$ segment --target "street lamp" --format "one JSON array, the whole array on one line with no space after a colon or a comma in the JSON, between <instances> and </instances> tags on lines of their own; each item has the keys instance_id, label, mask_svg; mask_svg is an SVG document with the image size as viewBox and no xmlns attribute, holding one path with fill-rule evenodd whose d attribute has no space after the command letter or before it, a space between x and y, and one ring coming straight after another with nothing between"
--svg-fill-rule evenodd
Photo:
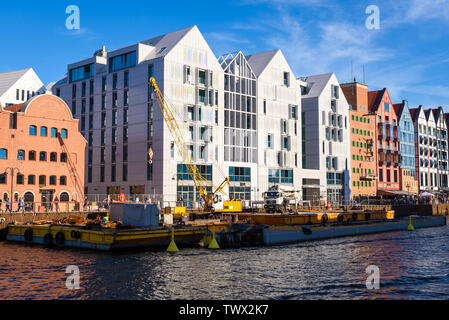
<instances>
[{"instance_id":1,"label":"street lamp","mask_svg":"<svg viewBox=\"0 0 449 320\"><path fill-rule=\"evenodd\" d=\"M20 172L20 170L16 167L9 167L5 169L4 174L6 175L8 174L7 171L10 170L11 180L11 185L10 202L11 206L10 208L12 211L14 198L13 191L13 187L14 171L17 170L17 174L21 173Z\"/></svg>"}]
</instances>

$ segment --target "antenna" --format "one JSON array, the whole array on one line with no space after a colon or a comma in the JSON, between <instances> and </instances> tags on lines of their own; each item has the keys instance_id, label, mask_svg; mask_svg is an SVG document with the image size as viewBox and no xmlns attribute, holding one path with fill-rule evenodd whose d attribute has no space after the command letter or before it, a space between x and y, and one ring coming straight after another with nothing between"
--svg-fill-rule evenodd
<instances>
[{"instance_id":1,"label":"antenna","mask_svg":"<svg viewBox=\"0 0 449 320\"><path fill-rule=\"evenodd\" d=\"M363 63L363 83L366 84L365 71L365 66Z\"/></svg>"},{"instance_id":2,"label":"antenna","mask_svg":"<svg viewBox=\"0 0 449 320\"><path fill-rule=\"evenodd\" d=\"M351 59L351 79L354 79L353 65L353 61Z\"/></svg>"}]
</instances>

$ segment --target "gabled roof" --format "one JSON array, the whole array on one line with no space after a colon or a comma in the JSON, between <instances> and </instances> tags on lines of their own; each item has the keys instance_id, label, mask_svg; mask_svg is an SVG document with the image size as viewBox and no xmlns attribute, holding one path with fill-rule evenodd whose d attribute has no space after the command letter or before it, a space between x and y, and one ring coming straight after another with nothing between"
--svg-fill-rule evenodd
<instances>
[{"instance_id":1,"label":"gabled roof","mask_svg":"<svg viewBox=\"0 0 449 320\"><path fill-rule=\"evenodd\" d=\"M10 88L22 77L29 71L33 69L31 68L25 68L27 69L15 70L17 71L4 72L0 73L0 96L1 96Z\"/></svg>"},{"instance_id":2,"label":"gabled roof","mask_svg":"<svg viewBox=\"0 0 449 320\"><path fill-rule=\"evenodd\" d=\"M265 52L250 55L246 56L246 58L248 62L251 66L256 76L260 76L260 75L265 69L274 57L281 50L278 49Z\"/></svg>"},{"instance_id":3,"label":"gabled roof","mask_svg":"<svg viewBox=\"0 0 449 320\"><path fill-rule=\"evenodd\" d=\"M149 60L157 58L166 56L176 45L182 38L192 30L196 28L197 29L196 25L183 29L152 38L144 41L138 42L140 43L155 47L143 60Z\"/></svg>"},{"instance_id":4,"label":"gabled roof","mask_svg":"<svg viewBox=\"0 0 449 320\"><path fill-rule=\"evenodd\" d=\"M449 122L449 113L445 113L447 114L444 114L445 120L448 124Z\"/></svg>"},{"instance_id":5,"label":"gabled roof","mask_svg":"<svg viewBox=\"0 0 449 320\"><path fill-rule=\"evenodd\" d=\"M442 108L443 107L439 107L435 109L432 109L433 114L436 122L438 122L439 118L442 116L444 116L444 112Z\"/></svg>"},{"instance_id":6,"label":"gabled roof","mask_svg":"<svg viewBox=\"0 0 449 320\"><path fill-rule=\"evenodd\" d=\"M4 108L4 110L12 112L22 112L23 110L22 111L24 104L25 106L25 103L21 103L23 104L12 105Z\"/></svg>"},{"instance_id":7,"label":"gabled roof","mask_svg":"<svg viewBox=\"0 0 449 320\"><path fill-rule=\"evenodd\" d=\"M368 107L369 111L376 112L382 100L384 95L386 92L386 88L385 88L382 90L372 91L368 92Z\"/></svg>"},{"instance_id":8,"label":"gabled roof","mask_svg":"<svg viewBox=\"0 0 449 320\"><path fill-rule=\"evenodd\" d=\"M426 117L427 122L428 121L431 114L431 109L426 109L428 110L424 110L424 113Z\"/></svg>"},{"instance_id":9,"label":"gabled roof","mask_svg":"<svg viewBox=\"0 0 449 320\"><path fill-rule=\"evenodd\" d=\"M237 58L240 57L242 61L249 70L251 73L253 78L256 79L257 77L252 67L248 62L246 58L241 51L236 51L238 52L229 53L221 55L218 59L217 59L222 68L225 72L233 63L235 60L237 64L238 63Z\"/></svg>"},{"instance_id":10,"label":"gabled roof","mask_svg":"<svg viewBox=\"0 0 449 320\"><path fill-rule=\"evenodd\" d=\"M401 104L393 104L393 107L396 114L398 118L399 120L401 116L403 111L404 107L403 103L399 103Z\"/></svg>"},{"instance_id":11,"label":"gabled roof","mask_svg":"<svg viewBox=\"0 0 449 320\"><path fill-rule=\"evenodd\" d=\"M302 95L302 98L308 98L319 97L330 80L334 73L330 73L326 74L310 76L306 77L305 81L309 90L308 90L307 94Z\"/></svg>"},{"instance_id":12,"label":"gabled roof","mask_svg":"<svg viewBox=\"0 0 449 320\"><path fill-rule=\"evenodd\" d=\"M419 108L411 108L413 109L409 109L411 116L413 121L415 122L417 118L417 115L419 115Z\"/></svg>"}]
</instances>

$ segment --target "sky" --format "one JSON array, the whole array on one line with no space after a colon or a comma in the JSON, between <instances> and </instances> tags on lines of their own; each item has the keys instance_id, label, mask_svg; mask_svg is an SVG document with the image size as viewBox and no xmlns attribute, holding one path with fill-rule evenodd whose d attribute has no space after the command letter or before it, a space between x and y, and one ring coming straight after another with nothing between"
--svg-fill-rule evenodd
<instances>
[{"instance_id":1,"label":"sky","mask_svg":"<svg viewBox=\"0 0 449 320\"><path fill-rule=\"evenodd\" d=\"M370 90L388 89L394 104L407 99L411 107L422 105L426 108L441 106L449 113L449 0L347 0L343 1L321 0L291 0L151 1L105 1L101 0L39 1L2 1L0 12L0 72L15 70L32 67L45 84L59 80L66 72L68 64L87 58L104 45L109 51L196 24L217 57L224 53L240 50L246 55L276 49L281 49L297 77L334 72L341 83L350 82L355 76L357 81L366 83ZM77 5L80 11L80 30L70 30L66 28L67 13L66 8L71 5ZM368 29L365 22L372 14L366 12L369 5L376 5L379 9L379 29Z\"/></svg>"}]
</instances>

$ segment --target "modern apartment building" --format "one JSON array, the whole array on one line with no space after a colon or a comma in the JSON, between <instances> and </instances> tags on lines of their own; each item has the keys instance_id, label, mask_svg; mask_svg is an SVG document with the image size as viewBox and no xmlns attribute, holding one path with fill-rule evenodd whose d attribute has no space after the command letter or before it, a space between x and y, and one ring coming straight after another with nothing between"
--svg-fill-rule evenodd
<instances>
[{"instance_id":1,"label":"modern apartment building","mask_svg":"<svg viewBox=\"0 0 449 320\"><path fill-rule=\"evenodd\" d=\"M80 129L88 141L86 156L86 193L116 196L121 193L133 195L150 195L156 200L175 201L181 198L186 202L199 201L200 197L188 172L187 168L163 119L148 80L153 75L173 110L188 148L199 170L210 184L208 191L221 184L226 177L230 177L230 184L224 191L232 198L247 200L261 200L268 186L275 183L289 185L299 189L307 176L316 177L315 172L301 171L298 162L301 157L300 113L301 105L300 85L280 50L245 56L239 51L216 58L197 27L193 26L144 41L114 51L100 50L91 57L68 66L67 75L52 87L53 92L65 100L80 121ZM314 184L307 180L307 188Z\"/></svg>"},{"instance_id":2,"label":"modern apartment building","mask_svg":"<svg viewBox=\"0 0 449 320\"><path fill-rule=\"evenodd\" d=\"M390 192L400 190L399 173L400 175L399 164L400 159L399 154L398 123L398 119L389 95L388 90L384 88L383 90L368 92L369 108L369 112L375 116L377 130L377 159L378 189L377 196L390 196L395 193Z\"/></svg>"},{"instance_id":3,"label":"modern apartment building","mask_svg":"<svg viewBox=\"0 0 449 320\"><path fill-rule=\"evenodd\" d=\"M280 50L274 50L266 52L250 55L246 57L257 78L257 93L258 105L257 109L258 139L257 148L259 184L258 188L265 191L272 185L281 184L294 186L296 190L300 190L304 177L300 166L301 152L300 125L301 96L300 85L284 56ZM305 198L308 198L306 190Z\"/></svg>"},{"instance_id":4,"label":"modern apartment building","mask_svg":"<svg viewBox=\"0 0 449 320\"><path fill-rule=\"evenodd\" d=\"M416 194L419 192L416 172L415 155L415 135L413 122L408 105L407 101L403 99L402 103L393 105L396 114L398 119L398 125L399 129L398 134L400 146L399 145L400 155L400 189L410 194Z\"/></svg>"},{"instance_id":5,"label":"modern apartment building","mask_svg":"<svg viewBox=\"0 0 449 320\"><path fill-rule=\"evenodd\" d=\"M159 200L174 201L181 197L187 201L193 201L200 198L175 145L174 140L165 124L157 102L149 84L149 78L154 76L174 111L189 149L203 176L212 184L219 185L224 178L213 166L218 164L223 165L224 153L217 147L223 145L223 131L224 117L223 102L224 76L222 68L197 27L193 26L131 45L114 51L99 50L92 57L69 65L66 76L53 86L53 91L70 105L74 114L80 121L80 129L89 142L86 157L86 193L116 196L121 193L134 195L150 194ZM163 199L156 195L164 195Z\"/></svg>"},{"instance_id":6,"label":"modern apartment building","mask_svg":"<svg viewBox=\"0 0 449 320\"><path fill-rule=\"evenodd\" d=\"M377 194L376 163L377 159L376 136L375 137L376 129L375 118L369 114L368 103L368 86L358 82L341 84L342 90L349 104L349 118L351 153L351 199L355 200L359 200L370 197L375 197Z\"/></svg>"},{"instance_id":7,"label":"modern apartment building","mask_svg":"<svg viewBox=\"0 0 449 320\"><path fill-rule=\"evenodd\" d=\"M327 201L340 203L349 200L351 192L350 181L351 160L350 155L350 137L349 106L334 73L306 77L304 80L307 84L302 97L302 116L303 168L319 170L320 181L326 181Z\"/></svg>"},{"instance_id":8,"label":"modern apartment building","mask_svg":"<svg viewBox=\"0 0 449 320\"><path fill-rule=\"evenodd\" d=\"M42 82L32 68L25 69L0 73L0 106L6 107L12 105L24 103L33 96L44 93L45 89Z\"/></svg>"}]
</instances>

